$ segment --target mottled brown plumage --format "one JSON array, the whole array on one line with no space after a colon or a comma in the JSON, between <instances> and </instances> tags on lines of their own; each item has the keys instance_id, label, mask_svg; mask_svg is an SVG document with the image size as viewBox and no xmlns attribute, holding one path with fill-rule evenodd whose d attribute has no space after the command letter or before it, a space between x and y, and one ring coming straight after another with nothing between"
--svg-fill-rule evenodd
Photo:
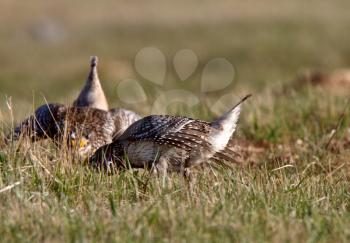
<instances>
[{"instance_id":1,"label":"mottled brown plumage","mask_svg":"<svg viewBox=\"0 0 350 243\"><path fill-rule=\"evenodd\" d=\"M113 138L120 136L120 133L126 129L134 121L131 119L126 119L121 115L122 111L116 112L117 111L112 112L86 107L69 107L59 104L46 104L38 108L35 112L35 114L26 119L17 126L14 132L14 138L17 139L21 136L25 136L29 137L34 141L50 138L60 144L65 140L71 148L73 146L77 147L79 154L84 157L92 153L98 148L113 141Z\"/></svg>"},{"instance_id":2,"label":"mottled brown plumage","mask_svg":"<svg viewBox=\"0 0 350 243\"><path fill-rule=\"evenodd\" d=\"M112 137L114 133L115 129L114 121L108 112L96 109L83 107L65 107L64 105L56 104L49 104L39 107L35 112L35 114L26 119L16 127L14 134L15 139L21 136L29 136L34 141L49 138L61 143L64 138L72 146L71 142L75 141L75 145L79 145L79 153L82 155L94 151L99 147L107 143L112 141Z\"/></svg>"},{"instance_id":3,"label":"mottled brown plumage","mask_svg":"<svg viewBox=\"0 0 350 243\"><path fill-rule=\"evenodd\" d=\"M126 129L130 125L141 118L138 114L132 111L124 109L119 108L115 108L108 110L108 104L98 76L97 68L98 62L98 57L94 55L91 59L90 68L90 72L85 85L81 91L79 97L74 101L73 106L78 107L86 107L95 108L107 111L109 111L113 117L115 121L116 130L115 134L115 138L119 137Z\"/></svg>"},{"instance_id":4,"label":"mottled brown plumage","mask_svg":"<svg viewBox=\"0 0 350 243\"><path fill-rule=\"evenodd\" d=\"M53 139L60 144L63 140L67 140L70 145L75 144L78 148L80 154L88 154L93 152L101 146L111 142L116 139L133 123L141 118L139 115L132 111L121 109L114 109L108 110L108 106L106 98L99 79L97 70L98 58L94 55L91 59L90 70L86 83L79 96L73 103L73 107L69 107L59 104L47 104L40 107L35 111L35 114L26 119L15 129L13 138L16 139L22 136L28 136L34 141L49 138Z\"/></svg>"},{"instance_id":5,"label":"mottled brown plumage","mask_svg":"<svg viewBox=\"0 0 350 243\"><path fill-rule=\"evenodd\" d=\"M104 146L96 151L89 161L94 166L101 167L108 170L114 167L126 167L126 160L132 167L139 168L153 168L155 172L178 171L186 172L189 168L207 161L213 159L218 152L224 151L236 128L236 124L240 113L240 107L242 102L250 96L246 96L241 102L228 112L212 122L197 120L185 117L167 116L159 116L155 115L146 117L134 123L116 140L112 143Z\"/></svg>"}]
</instances>

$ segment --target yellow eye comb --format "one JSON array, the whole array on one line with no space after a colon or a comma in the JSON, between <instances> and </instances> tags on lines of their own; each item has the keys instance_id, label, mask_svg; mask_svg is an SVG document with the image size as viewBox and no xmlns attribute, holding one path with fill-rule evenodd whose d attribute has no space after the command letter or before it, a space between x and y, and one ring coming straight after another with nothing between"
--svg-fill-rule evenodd
<instances>
[{"instance_id":1,"label":"yellow eye comb","mask_svg":"<svg viewBox=\"0 0 350 243\"><path fill-rule=\"evenodd\" d=\"M86 147L87 143L88 145L88 140L86 138L82 138L80 139L78 145L79 143L79 148L83 148ZM72 139L71 142L71 143L74 148L77 144L75 139Z\"/></svg>"}]
</instances>

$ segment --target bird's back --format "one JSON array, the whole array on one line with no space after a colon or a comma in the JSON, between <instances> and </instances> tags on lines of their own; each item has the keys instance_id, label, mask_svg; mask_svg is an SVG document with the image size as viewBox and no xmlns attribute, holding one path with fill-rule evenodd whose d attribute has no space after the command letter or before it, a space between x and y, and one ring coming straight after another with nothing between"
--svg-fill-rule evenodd
<instances>
[{"instance_id":1,"label":"bird's back","mask_svg":"<svg viewBox=\"0 0 350 243\"><path fill-rule=\"evenodd\" d=\"M165 115L161 116L157 115L152 115L139 120L130 126L119 139L133 143L149 141L154 143L159 146L171 147L175 147L189 151L199 149L210 146L209 138L208 136L211 128L209 123L204 121L191 119L186 117L172 116Z\"/></svg>"},{"instance_id":2,"label":"bird's back","mask_svg":"<svg viewBox=\"0 0 350 243\"><path fill-rule=\"evenodd\" d=\"M109 112L111 116L114 121L115 127L115 132L113 136L114 140L120 137L130 125L141 119L141 116L134 112L129 110L118 108L114 108L116 109L111 109Z\"/></svg>"}]
</instances>

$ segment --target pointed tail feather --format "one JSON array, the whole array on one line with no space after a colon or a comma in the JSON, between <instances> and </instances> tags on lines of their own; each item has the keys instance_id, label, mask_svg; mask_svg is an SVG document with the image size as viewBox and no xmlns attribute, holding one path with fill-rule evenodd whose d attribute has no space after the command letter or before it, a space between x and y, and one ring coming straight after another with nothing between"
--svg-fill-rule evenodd
<instances>
[{"instance_id":1,"label":"pointed tail feather","mask_svg":"<svg viewBox=\"0 0 350 243\"><path fill-rule=\"evenodd\" d=\"M90 107L97 108L103 110L108 110L108 105L107 100L106 98L99 79L97 67L98 63L98 57L96 56L92 56L90 60L90 69L85 85L81 91L77 99L73 102L73 106L80 107Z\"/></svg>"},{"instance_id":2,"label":"pointed tail feather","mask_svg":"<svg viewBox=\"0 0 350 243\"><path fill-rule=\"evenodd\" d=\"M91 56L90 66L92 67L96 67L98 63L98 57L96 56Z\"/></svg>"},{"instance_id":3,"label":"pointed tail feather","mask_svg":"<svg viewBox=\"0 0 350 243\"><path fill-rule=\"evenodd\" d=\"M215 151L220 151L224 149L229 141L233 133L235 132L238 120L240 114L241 106L242 103L251 96L250 94L246 96L237 104L230 110L220 117L213 121L210 125L213 129L210 135L211 139L211 143L213 146Z\"/></svg>"},{"instance_id":4,"label":"pointed tail feather","mask_svg":"<svg viewBox=\"0 0 350 243\"><path fill-rule=\"evenodd\" d=\"M98 75L97 64L98 66L98 57L96 56L92 56L90 62L90 70L89 75L87 80L87 84L90 83L90 85L95 84L95 85L99 85L100 83Z\"/></svg>"},{"instance_id":5,"label":"pointed tail feather","mask_svg":"<svg viewBox=\"0 0 350 243\"><path fill-rule=\"evenodd\" d=\"M219 128L223 127L227 123L236 123L238 120L240 113L240 108L242 103L250 97L253 95L249 94L243 98L230 110L223 115L218 118L211 123L211 126Z\"/></svg>"}]
</instances>

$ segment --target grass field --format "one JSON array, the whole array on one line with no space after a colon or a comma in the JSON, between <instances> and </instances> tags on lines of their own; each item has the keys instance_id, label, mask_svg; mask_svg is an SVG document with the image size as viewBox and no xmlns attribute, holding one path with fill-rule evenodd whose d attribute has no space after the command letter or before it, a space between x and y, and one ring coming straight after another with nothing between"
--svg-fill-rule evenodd
<instances>
[{"instance_id":1,"label":"grass field","mask_svg":"<svg viewBox=\"0 0 350 243\"><path fill-rule=\"evenodd\" d=\"M303 1L283 2L270 0L262 2L256 0L233 3L229 1L163 1L63 1L47 4L44 0L25 3L0 0L0 19L3 26L0 30L0 123L2 136L9 132L13 124L32 112L33 107L45 101L70 103L74 98L86 79L89 56L97 54L100 58L100 76L112 107L124 106L147 116L155 87L135 71L134 58L140 49L150 46L158 47L167 57L166 85L155 90L179 88L187 89L201 97L202 104L189 110L181 106L170 107L169 113L211 120L214 114L208 111L208 104L226 92L241 96L253 92L253 97L244 105L239 128L235 136L247 149L242 153L241 164L230 169L206 167L196 169L193 185L190 189L180 175L171 175L163 186L161 181L144 171L125 171L112 176L97 173L80 163L64 156L48 142L1 145L0 156L0 241L5 242L13 241L34 242L90 241L127 242L229 242L350 242L350 141L349 86L323 87L297 85L294 80L299 73L306 69L317 69L327 71L348 67L350 62L349 4L346 0L326 1ZM202 71L206 63L216 57L225 57L235 66L235 79L228 89L207 95L200 94L199 88ZM199 58L199 66L188 82L180 82L171 64L174 53L184 48L193 50ZM122 103L116 93L117 84L126 77L139 79L149 97L149 101L135 105Z\"/></svg>"}]
</instances>

